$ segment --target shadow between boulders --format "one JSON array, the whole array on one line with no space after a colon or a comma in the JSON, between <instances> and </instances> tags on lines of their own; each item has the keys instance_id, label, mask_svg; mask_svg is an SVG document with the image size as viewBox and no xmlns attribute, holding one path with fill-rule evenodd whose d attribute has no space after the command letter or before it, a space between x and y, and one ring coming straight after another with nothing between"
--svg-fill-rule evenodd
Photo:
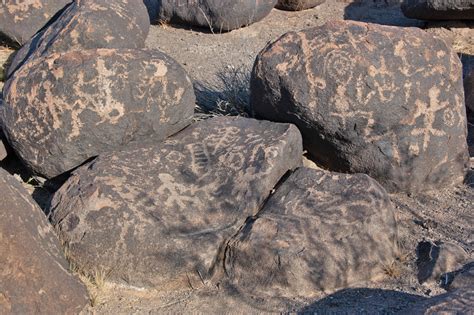
<instances>
[{"instance_id":1,"label":"shadow between boulders","mask_svg":"<svg viewBox=\"0 0 474 315\"><path fill-rule=\"evenodd\" d=\"M296 313L301 314L349 314L353 313L360 314L393 314L410 306L418 302L426 300L424 297L407 293L390 290L363 288L356 288L354 289L344 289L328 296L301 309Z\"/></svg>"},{"instance_id":2,"label":"shadow between boulders","mask_svg":"<svg viewBox=\"0 0 474 315\"><path fill-rule=\"evenodd\" d=\"M250 104L250 84L251 70L244 66L237 67L227 66L218 71L216 75L213 79L205 81L197 81L193 83L196 96L196 117L207 116L211 117L216 116L233 116L254 117Z\"/></svg>"},{"instance_id":3,"label":"shadow between boulders","mask_svg":"<svg viewBox=\"0 0 474 315\"><path fill-rule=\"evenodd\" d=\"M356 1L351 3L345 8L344 15L344 20L350 20L394 26L415 27L421 27L425 25L425 22L418 20L410 19L404 16L401 10L400 4L398 0L378 0L374 1Z\"/></svg>"}]
</instances>

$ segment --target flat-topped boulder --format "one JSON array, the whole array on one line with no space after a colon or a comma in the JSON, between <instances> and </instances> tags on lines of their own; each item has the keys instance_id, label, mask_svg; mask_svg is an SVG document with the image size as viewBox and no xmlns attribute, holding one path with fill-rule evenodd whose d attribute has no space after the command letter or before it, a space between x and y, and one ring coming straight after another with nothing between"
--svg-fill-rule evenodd
<instances>
[{"instance_id":1,"label":"flat-topped boulder","mask_svg":"<svg viewBox=\"0 0 474 315\"><path fill-rule=\"evenodd\" d=\"M77 314L89 304L86 288L78 279L69 273L68 264L63 255L61 246L59 241L42 211L22 186L19 181L0 168L0 231L0 263L1 267L0 288L0 314Z\"/></svg>"},{"instance_id":2,"label":"flat-topped boulder","mask_svg":"<svg viewBox=\"0 0 474 315\"><path fill-rule=\"evenodd\" d=\"M243 118L219 117L196 123L161 143L138 144L124 150L101 155L96 159L73 172L72 176L55 195L51 203L52 221L60 233L60 237L69 247L73 261L85 271L104 270L111 281L139 286L154 286L170 289L198 287L207 281L222 264L223 251L229 238L234 235L249 217L256 214L275 186L286 172L301 165L302 142L300 133L295 126Z\"/></svg>"},{"instance_id":3,"label":"flat-topped boulder","mask_svg":"<svg viewBox=\"0 0 474 315\"><path fill-rule=\"evenodd\" d=\"M111 49L98 49L60 53L54 53L44 58L35 59L22 67L7 82L4 88L4 107L2 112L3 128L12 147L18 155L32 171L48 178L55 177L80 165L90 158L107 151L122 149L132 142L140 142L150 139L157 141L162 140L187 126L192 120L195 102L195 97L191 82L183 68L171 58L157 50Z\"/></svg>"},{"instance_id":4,"label":"flat-topped boulder","mask_svg":"<svg viewBox=\"0 0 474 315\"><path fill-rule=\"evenodd\" d=\"M466 172L468 160L467 143L467 126L461 63L456 53L441 39L416 28L405 28L346 21L333 21L321 26L297 32L289 32L263 49L257 58L251 80L251 103L253 109L259 117L273 121L295 123L303 134L305 148L318 164L333 171L368 174L391 192L403 191L408 192L432 190L462 183Z\"/></svg>"},{"instance_id":5,"label":"flat-topped boulder","mask_svg":"<svg viewBox=\"0 0 474 315\"><path fill-rule=\"evenodd\" d=\"M249 221L229 243L225 259L225 270L232 283L240 290L258 298L312 299L323 291L331 291L382 279L385 275L384 268L394 261L396 253L397 229L393 207L385 190L374 180L364 174L348 175L307 168L299 168L280 185L256 217Z\"/></svg>"}]
</instances>

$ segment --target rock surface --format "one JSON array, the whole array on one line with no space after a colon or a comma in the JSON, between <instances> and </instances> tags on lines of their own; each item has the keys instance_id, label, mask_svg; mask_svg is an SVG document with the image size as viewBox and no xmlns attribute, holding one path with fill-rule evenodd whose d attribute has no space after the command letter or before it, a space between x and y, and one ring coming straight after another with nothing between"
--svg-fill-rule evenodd
<instances>
[{"instance_id":1,"label":"rock surface","mask_svg":"<svg viewBox=\"0 0 474 315\"><path fill-rule=\"evenodd\" d=\"M402 191L410 192L435 189L461 183L464 177L468 161L466 138L466 117L460 59L442 40L432 36L419 29L393 27L346 21L333 21L323 26L286 34L263 50L256 59L251 81L251 98L252 106L257 115L269 120L295 123L302 132L306 149L320 165L335 171L369 174L391 192Z\"/></svg>"},{"instance_id":2,"label":"rock surface","mask_svg":"<svg viewBox=\"0 0 474 315\"><path fill-rule=\"evenodd\" d=\"M28 60L46 56L53 53L59 53L74 50L82 50L100 48L144 48L150 25L149 19L145 5L141 1L133 0L76 0L50 25L27 42L17 53L13 59L7 73L8 77Z\"/></svg>"},{"instance_id":3,"label":"rock surface","mask_svg":"<svg viewBox=\"0 0 474 315\"><path fill-rule=\"evenodd\" d=\"M472 68L468 70L466 74L464 79L465 99L467 109L470 110L473 115L474 115L474 67L472 67Z\"/></svg>"},{"instance_id":4,"label":"rock surface","mask_svg":"<svg viewBox=\"0 0 474 315\"><path fill-rule=\"evenodd\" d=\"M415 19L428 20L470 20L474 19L474 2L469 0L403 0L401 7L405 16Z\"/></svg>"},{"instance_id":5,"label":"rock surface","mask_svg":"<svg viewBox=\"0 0 474 315\"><path fill-rule=\"evenodd\" d=\"M149 10L152 22L165 23L176 23L207 28L216 33L237 29L254 23L262 19L269 14L272 9L276 4L278 0L206 0L202 1L194 0L144 0Z\"/></svg>"},{"instance_id":6,"label":"rock surface","mask_svg":"<svg viewBox=\"0 0 474 315\"><path fill-rule=\"evenodd\" d=\"M137 286L153 286L168 290L200 287L221 265L221 256L227 240L242 226L248 216L255 215L273 188L285 173L301 165L302 147L300 132L292 125L241 118L220 117L196 123L160 144L146 144L118 152L102 155L92 162L78 169L55 195L52 201L52 221L60 232L62 240L68 243L76 264L87 270L102 269L107 271L111 280L117 282L125 282Z\"/></svg>"},{"instance_id":7,"label":"rock surface","mask_svg":"<svg viewBox=\"0 0 474 315\"><path fill-rule=\"evenodd\" d=\"M43 1L39 0L19 1L8 0L1 5L0 6L0 34L4 35L12 41L22 45L26 42L44 26L53 16L64 8L72 0L65 0Z\"/></svg>"},{"instance_id":8,"label":"rock surface","mask_svg":"<svg viewBox=\"0 0 474 315\"><path fill-rule=\"evenodd\" d=\"M470 262L472 263L467 264L461 269L455 272L454 273L454 278L447 288L450 290L454 290L464 288L466 288L470 286L474 283L474 262Z\"/></svg>"},{"instance_id":9,"label":"rock surface","mask_svg":"<svg viewBox=\"0 0 474 315\"><path fill-rule=\"evenodd\" d=\"M453 291L445 294L434 297L410 306L409 308L403 310L396 314L426 314L424 315L433 314L472 314L472 310L474 309L474 287L472 284L471 286Z\"/></svg>"},{"instance_id":10,"label":"rock surface","mask_svg":"<svg viewBox=\"0 0 474 315\"><path fill-rule=\"evenodd\" d=\"M304 168L299 168L278 188L254 220L250 221L232 241L226 251L225 268L232 282L240 289L260 297L281 297L289 299L305 298L310 299L320 291L328 291L374 280L383 277L384 264L388 264L395 259L396 225L393 208L387 193L376 181L363 174L349 175Z\"/></svg>"},{"instance_id":11,"label":"rock surface","mask_svg":"<svg viewBox=\"0 0 474 315\"><path fill-rule=\"evenodd\" d=\"M78 314L88 303L87 292L82 284L68 272L68 265L62 254L59 242L44 214L17 180L2 169L0 169L0 227L0 314Z\"/></svg>"},{"instance_id":12,"label":"rock surface","mask_svg":"<svg viewBox=\"0 0 474 315\"><path fill-rule=\"evenodd\" d=\"M430 281L439 282L442 275L449 272L452 272L460 268L466 263L469 258L469 256L465 250L457 244L449 243L424 241L419 243L417 250L418 260L417 258L418 276L419 283Z\"/></svg>"},{"instance_id":13,"label":"rock surface","mask_svg":"<svg viewBox=\"0 0 474 315\"><path fill-rule=\"evenodd\" d=\"M278 2L275 8L292 11L297 11L309 9L317 6L325 2L325 0L278 0Z\"/></svg>"},{"instance_id":14,"label":"rock surface","mask_svg":"<svg viewBox=\"0 0 474 315\"><path fill-rule=\"evenodd\" d=\"M156 141L166 138L187 126L192 120L195 98L190 80L182 67L169 57L157 50L131 50L99 49L52 54L46 58L37 59L20 68L4 87L4 108L2 114L5 134L13 148L31 170L48 178L52 178L80 165L88 159L106 151L124 148L131 142L141 142L151 137Z\"/></svg>"}]
</instances>

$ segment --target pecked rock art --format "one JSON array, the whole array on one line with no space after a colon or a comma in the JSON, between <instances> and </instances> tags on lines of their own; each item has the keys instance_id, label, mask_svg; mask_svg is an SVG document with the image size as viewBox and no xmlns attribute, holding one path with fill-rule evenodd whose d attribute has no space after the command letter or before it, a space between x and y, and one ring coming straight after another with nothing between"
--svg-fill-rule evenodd
<instances>
[{"instance_id":1,"label":"pecked rock art","mask_svg":"<svg viewBox=\"0 0 474 315\"><path fill-rule=\"evenodd\" d=\"M206 0L202 1L198 0L144 0L147 6L149 11L151 21L155 23L176 23L208 28L215 32L229 31L243 27L259 21L268 15L276 4L278 0Z\"/></svg>"},{"instance_id":2,"label":"pecked rock art","mask_svg":"<svg viewBox=\"0 0 474 315\"><path fill-rule=\"evenodd\" d=\"M80 165L88 159L106 151L120 149L133 142L141 142L150 138L154 141L162 140L182 129L191 122L194 110L195 98L191 82L183 68L171 58L156 50L99 49L61 53L55 53L27 64L17 71L4 87L4 108L1 113L4 125L5 134L13 148L31 170L48 178L54 177Z\"/></svg>"},{"instance_id":3,"label":"pecked rock art","mask_svg":"<svg viewBox=\"0 0 474 315\"><path fill-rule=\"evenodd\" d=\"M294 11L299 11L309 9L317 6L325 2L325 0L278 0L278 2L276 6L276 8L285 10Z\"/></svg>"},{"instance_id":4,"label":"pecked rock art","mask_svg":"<svg viewBox=\"0 0 474 315\"><path fill-rule=\"evenodd\" d=\"M133 49L145 47L145 40L148 34L150 23L145 5L141 1L133 0L75 0L57 19L27 42L16 54L12 61L7 74L9 76L28 60L35 59L54 53L66 52L72 50L83 50L101 48L128 48Z\"/></svg>"},{"instance_id":5,"label":"pecked rock art","mask_svg":"<svg viewBox=\"0 0 474 315\"><path fill-rule=\"evenodd\" d=\"M97 268L107 271L111 281L127 283L136 286L153 286L167 289L194 288L201 286L221 267L221 257L227 241L244 223L248 217L256 214L271 191L285 173L301 165L302 147L301 135L295 126L235 117L219 117L196 123L161 143L138 144L124 150L105 154L76 170L72 176L54 196L51 205L51 218L62 240L69 245L74 262L88 272Z\"/></svg>"},{"instance_id":6,"label":"pecked rock art","mask_svg":"<svg viewBox=\"0 0 474 315\"><path fill-rule=\"evenodd\" d=\"M474 2L471 0L403 0L401 6L403 14L409 18L425 20L463 20L465 19L470 20L474 19Z\"/></svg>"},{"instance_id":7,"label":"pecked rock art","mask_svg":"<svg viewBox=\"0 0 474 315\"><path fill-rule=\"evenodd\" d=\"M254 111L261 117L271 120L296 124L302 132L306 149L320 165L335 171L367 174L379 181L389 191L422 191L461 183L464 177L468 159L466 139L466 114L460 61L456 54L440 39L415 28L403 28L345 21L334 21L322 26L298 32L289 32L265 48L257 57L251 80L251 101Z\"/></svg>"},{"instance_id":8,"label":"pecked rock art","mask_svg":"<svg viewBox=\"0 0 474 315\"><path fill-rule=\"evenodd\" d=\"M48 22L55 14L63 9L72 0L56 0L52 1L30 0L4 0L0 2L0 34L2 34L14 42L22 45L26 42Z\"/></svg>"},{"instance_id":9,"label":"pecked rock art","mask_svg":"<svg viewBox=\"0 0 474 315\"><path fill-rule=\"evenodd\" d=\"M0 227L0 314L78 314L89 302L86 289L82 283L68 272L68 264L63 256L59 241L42 211L21 185L19 181L2 169L0 169Z\"/></svg>"},{"instance_id":10,"label":"pecked rock art","mask_svg":"<svg viewBox=\"0 0 474 315\"><path fill-rule=\"evenodd\" d=\"M376 181L363 174L349 175L305 168L299 168L282 184L270 198L259 214L251 221L230 241L226 252L224 265L226 273L234 285L240 290L260 298L275 297L290 299L305 299L312 298L321 291L329 291L379 279L384 276L384 265L395 260L397 231L393 208L387 193Z\"/></svg>"}]
</instances>

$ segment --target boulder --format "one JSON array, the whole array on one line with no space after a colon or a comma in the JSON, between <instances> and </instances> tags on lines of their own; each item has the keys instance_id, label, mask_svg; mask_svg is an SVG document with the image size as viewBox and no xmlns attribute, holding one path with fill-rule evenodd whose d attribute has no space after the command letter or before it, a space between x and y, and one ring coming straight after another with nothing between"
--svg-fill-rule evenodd
<instances>
[{"instance_id":1,"label":"boulder","mask_svg":"<svg viewBox=\"0 0 474 315\"><path fill-rule=\"evenodd\" d=\"M447 286L449 291L450 290L454 290L471 286L474 282L474 262L471 262L462 267L461 269L454 272L449 275L445 275L447 280L451 280L449 284Z\"/></svg>"},{"instance_id":2,"label":"boulder","mask_svg":"<svg viewBox=\"0 0 474 315\"><path fill-rule=\"evenodd\" d=\"M301 162L302 150L301 135L295 126L243 118L218 117L196 123L163 142L138 145L119 152L104 154L75 171L72 176L54 196L51 205L52 221L60 233L61 239L68 244L75 263L86 271L96 268L106 271L111 281L128 283L137 286L157 286L168 289L197 288L207 281L222 266L221 259L227 240L238 231L248 217L256 214L274 187L286 172L299 166Z\"/></svg>"},{"instance_id":3,"label":"boulder","mask_svg":"<svg viewBox=\"0 0 474 315\"><path fill-rule=\"evenodd\" d=\"M206 0L202 1L194 0L145 0L153 23L175 23L206 28L208 28L213 32L218 32L229 31L243 27L259 21L268 15L278 0Z\"/></svg>"},{"instance_id":4,"label":"boulder","mask_svg":"<svg viewBox=\"0 0 474 315\"><path fill-rule=\"evenodd\" d=\"M17 53L14 57L7 73L8 77L28 60L35 59L54 53L66 52L72 50L83 50L101 48L128 48L133 49L145 47L145 40L149 30L150 23L145 5L141 1L133 0L76 0L68 7L64 11L57 19L27 42Z\"/></svg>"},{"instance_id":5,"label":"boulder","mask_svg":"<svg viewBox=\"0 0 474 315\"><path fill-rule=\"evenodd\" d=\"M233 284L240 290L262 298L269 297L279 297L289 299L312 299L322 291L329 291L377 280L383 277L385 267L395 260L397 228L393 209L388 194L376 181L363 174L349 175L305 168L299 168L279 187L256 217L247 224L229 243L225 259L225 270Z\"/></svg>"},{"instance_id":6,"label":"boulder","mask_svg":"<svg viewBox=\"0 0 474 315\"><path fill-rule=\"evenodd\" d=\"M72 1L70 0L65 0L43 1L38 0L20 1L6 0L0 6L0 33L19 45L23 45L26 42L44 26L47 22L67 5Z\"/></svg>"},{"instance_id":7,"label":"boulder","mask_svg":"<svg viewBox=\"0 0 474 315\"><path fill-rule=\"evenodd\" d=\"M151 137L156 141L164 139L182 129L191 122L194 110L195 98L191 82L184 70L179 64L165 54L155 50L99 49L52 54L45 58L37 59L24 65L6 83L4 89L4 108L0 118L3 119L5 134L13 148L31 170L48 178L52 178L80 165L88 159L106 151L125 148L130 142L141 142Z\"/></svg>"},{"instance_id":8,"label":"boulder","mask_svg":"<svg viewBox=\"0 0 474 315\"><path fill-rule=\"evenodd\" d=\"M474 19L474 2L467 0L404 0L401 5L402 11L405 16L409 18L425 20L470 20Z\"/></svg>"},{"instance_id":9,"label":"boulder","mask_svg":"<svg viewBox=\"0 0 474 315\"><path fill-rule=\"evenodd\" d=\"M68 264L63 256L59 241L42 211L21 185L19 181L2 169L0 171L0 222L0 314L78 314L88 303L87 291L82 283L69 273Z\"/></svg>"},{"instance_id":10,"label":"boulder","mask_svg":"<svg viewBox=\"0 0 474 315\"><path fill-rule=\"evenodd\" d=\"M423 283L428 281L439 282L443 274L455 271L463 266L469 258L468 253L463 248L456 244L452 243L424 241L418 244L417 249L417 262L418 274L417 276L420 283Z\"/></svg>"},{"instance_id":11,"label":"boulder","mask_svg":"<svg viewBox=\"0 0 474 315\"><path fill-rule=\"evenodd\" d=\"M325 0L278 0L278 2L276 6L276 8L284 10L295 11L297 11L309 9L317 6L325 2Z\"/></svg>"},{"instance_id":12,"label":"boulder","mask_svg":"<svg viewBox=\"0 0 474 315\"><path fill-rule=\"evenodd\" d=\"M472 314L472 310L474 309L474 285L471 284L470 286L440 295L414 304L408 308L396 313L400 315L409 314L423 314L428 315L451 314Z\"/></svg>"},{"instance_id":13,"label":"boulder","mask_svg":"<svg viewBox=\"0 0 474 315\"><path fill-rule=\"evenodd\" d=\"M302 133L306 149L319 165L334 171L369 174L391 192L401 191L412 192L441 188L462 182L467 168L468 157L466 140L467 129L461 66L458 56L442 40L432 36L417 28L403 28L348 21L333 21L321 26L298 32L287 33L275 42L268 45L258 56L253 71L251 81L251 105L256 114L265 119L296 124Z\"/></svg>"}]
</instances>

